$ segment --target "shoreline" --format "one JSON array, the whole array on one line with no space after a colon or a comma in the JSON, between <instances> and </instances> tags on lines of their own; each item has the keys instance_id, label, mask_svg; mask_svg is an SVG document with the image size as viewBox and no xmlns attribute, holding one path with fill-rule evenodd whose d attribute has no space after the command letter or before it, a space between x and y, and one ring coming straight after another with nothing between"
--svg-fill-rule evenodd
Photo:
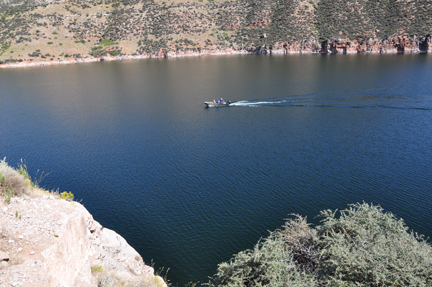
<instances>
[{"instance_id":1,"label":"shoreline","mask_svg":"<svg viewBox=\"0 0 432 287\"><path fill-rule=\"evenodd\" d=\"M15 63L0 64L0 69L47 66L73 64L110 61L113 61L147 59L174 58L208 56L233 55L247 55L260 54L253 51L229 49L223 50L196 52L185 52L181 54L170 52L166 55L161 55L157 54L153 55L138 55L132 56L132 55L109 57L93 58L77 58L68 60L38 61L26 61ZM272 53L267 52L261 54L275 54L279 55L284 54L288 55L289 54L426 54L432 52L432 50L423 51L419 50L413 50L401 52L396 50L396 49L388 51L352 51L338 52L340 51L332 52L326 52L306 50L302 51L299 50L295 51L285 51L282 49L272 50Z\"/></svg>"}]
</instances>

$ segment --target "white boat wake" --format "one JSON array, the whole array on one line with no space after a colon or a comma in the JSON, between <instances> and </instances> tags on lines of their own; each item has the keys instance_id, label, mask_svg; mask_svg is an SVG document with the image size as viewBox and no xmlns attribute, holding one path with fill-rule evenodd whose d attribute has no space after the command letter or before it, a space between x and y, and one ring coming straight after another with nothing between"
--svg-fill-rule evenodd
<instances>
[{"instance_id":1,"label":"white boat wake","mask_svg":"<svg viewBox=\"0 0 432 287\"><path fill-rule=\"evenodd\" d=\"M332 91L323 93L315 94L296 95L273 98L269 98L252 100L243 100L231 103L230 106L237 107L310 107L333 108L383 108L406 109L413 109L432 110L432 101L429 100L425 101L412 97L400 94L386 88L379 89L371 89L360 91Z\"/></svg>"},{"instance_id":2,"label":"white boat wake","mask_svg":"<svg viewBox=\"0 0 432 287\"><path fill-rule=\"evenodd\" d=\"M229 106L247 107L259 106L263 106L270 105L270 106L277 105L283 103L283 101L237 101L239 102L234 102Z\"/></svg>"}]
</instances>

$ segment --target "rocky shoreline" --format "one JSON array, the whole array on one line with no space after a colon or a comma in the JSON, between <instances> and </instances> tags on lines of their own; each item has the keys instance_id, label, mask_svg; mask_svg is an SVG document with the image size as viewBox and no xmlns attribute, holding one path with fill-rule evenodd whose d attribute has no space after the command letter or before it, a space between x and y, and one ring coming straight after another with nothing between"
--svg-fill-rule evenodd
<instances>
[{"instance_id":1,"label":"rocky shoreline","mask_svg":"<svg viewBox=\"0 0 432 287\"><path fill-rule=\"evenodd\" d=\"M111 56L96 58L97 57L85 58L77 58L68 60L52 61L26 61L15 63L1 64L0 68L9 68L30 67L41 66L62 65L67 64L88 63L93 62L114 61L127 60L140 59L163 58L168 58L185 57L194 56L217 55L242 54L251 54L247 51L227 50L217 51L208 51L200 53L195 52L187 53L171 53L163 54L141 55Z\"/></svg>"},{"instance_id":2,"label":"rocky shoreline","mask_svg":"<svg viewBox=\"0 0 432 287\"><path fill-rule=\"evenodd\" d=\"M203 50L199 52L188 51L182 52L163 52L139 55L111 56L101 57L75 58L67 60L49 61L24 61L17 63L0 64L0 68L9 68L32 67L83 63L140 59L163 58L194 57L198 56L221 55L258 54L346 54L369 53L378 54L413 53L427 53L432 52L432 44L429 45L432 39L428 38L422 41L417 41L407 38L397 38L384 41L376 39L371 39L362 44L348 40L333 40L320 43L314 40L290 43L281 43L274 46L266 46L260 47L254 50L239 50L235 49L213 50Z\"/></svg>"},{"instance_id":3,"label":"rocky shoreline","mask_svg":"<svg viewBox=\"0 0 432 287\"><path fill-rule=\"evenodd\" d=\"M81 203L57 199L51 195L46 195L42 197L32 197L26 196L12 197L9 203L0 200L0 286L47 287L64 287L129 286L151 286L166 287L167 285L161 277L155 275L152 267L145 265L141 256L120 235L109 229L102 227Z\"/></svg>"}]
</instances>

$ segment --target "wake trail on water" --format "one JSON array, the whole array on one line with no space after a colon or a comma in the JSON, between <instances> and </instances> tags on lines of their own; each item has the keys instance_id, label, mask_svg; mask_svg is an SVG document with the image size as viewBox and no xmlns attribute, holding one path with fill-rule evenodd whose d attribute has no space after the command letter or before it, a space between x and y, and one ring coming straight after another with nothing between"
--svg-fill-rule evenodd
<instances>
[{"instance_id":1,"label":"wake trail on water","mask_svg":"<svg viewBox=\"0 0 432 287\"><path fill-rule=\"evenodd\" d=\"M339 108L346 109L350 108L379 109L407 109L432 110L432 95L428 94L422 94L414 95L411 89L399 89L400 93L395 93L394 87L382 87L374 89L370 89L359 91L331 91L322 93L286 96L251 100L243 100L234 102L229 106L240 107L310 107L333 108Z\"/></svg>"}]
</instances>

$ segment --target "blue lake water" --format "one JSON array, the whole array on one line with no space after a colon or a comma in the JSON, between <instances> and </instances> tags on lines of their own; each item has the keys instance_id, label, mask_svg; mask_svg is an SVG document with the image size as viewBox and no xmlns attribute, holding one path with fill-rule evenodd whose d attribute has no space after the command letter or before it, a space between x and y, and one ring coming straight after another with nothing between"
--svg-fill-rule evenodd
<instances>
[{"instance_id":1,"label":"blue lake water","mask_svg":"<svg viewBox=\"0 0 432 287\"><path fill-rule=\"evenodd\" d=\"M167 276L172 283L203 282L216 271L217 264L230 258L232 254L253 246L259 239L280 226L289 213L297 213L308 217L311 222L318 223L316 216L321 209L344 209L347 204L363 201L380 205L405 220L410 228L432 238L432 56L425 54L409 55L336 55L234 56L107 62L47 67L0 70L0 156L13 166L25 159L33 179L49 173L41 182L42 187L72 192L102 225L119 233L143 256L145 262L155 261L157 267L171 268ZM237 101L232 107L204 109L203 101L221 98Z\"/></svg>"}]
</instances>

